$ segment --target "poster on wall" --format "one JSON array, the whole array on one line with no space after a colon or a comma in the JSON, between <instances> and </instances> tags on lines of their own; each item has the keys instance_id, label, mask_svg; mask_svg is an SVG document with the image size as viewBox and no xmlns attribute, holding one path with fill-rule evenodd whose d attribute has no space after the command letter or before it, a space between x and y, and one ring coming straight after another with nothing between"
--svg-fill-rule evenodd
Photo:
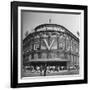
<instances>
[{"instance_id":1,"label":"poster on wall","mask_svg":"<svg viewBox=\"0 0 90 90\"><path fill-rule=\"evenodd\" d=\"M47 86L56 85L76 84L87 83L87 6L75 5L59 4L55 4L26 2L18 2L15 1L11 2L11 88L24 87Z\"/></svg>"}]
</instances>

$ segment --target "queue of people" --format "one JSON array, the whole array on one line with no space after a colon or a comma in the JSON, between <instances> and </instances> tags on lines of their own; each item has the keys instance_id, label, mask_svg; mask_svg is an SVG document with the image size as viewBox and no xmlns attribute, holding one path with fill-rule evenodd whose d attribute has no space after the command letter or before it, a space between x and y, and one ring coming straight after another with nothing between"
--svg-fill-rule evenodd
<instances>
[{"instance_id":1,"label":"queue of people","mask_svg":"<svg viewBox=\"0 0 90 90\"><path fill-rule=\"evenodd\" d=\"M45 65L41 65L39 66L26 66L25 65L24 70L29 72L33 73L37 72L35 73L40 73L40 76L42 76L42 75L46 76L46 73L58 72L63 70L67 70L67 67L65 66L49 66Z\"/></svg>"}]
</instances>

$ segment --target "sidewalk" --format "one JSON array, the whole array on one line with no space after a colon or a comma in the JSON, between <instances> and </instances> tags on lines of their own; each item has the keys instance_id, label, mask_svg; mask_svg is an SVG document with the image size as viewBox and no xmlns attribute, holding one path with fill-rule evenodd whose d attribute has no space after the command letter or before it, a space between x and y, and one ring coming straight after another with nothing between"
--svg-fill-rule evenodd
<instances>
[{"instance_id":1,"label":"sidewalk","mask_svg":"<svg viewBox=\"0 0 90 90\"><path fill-rule=\"evenodd\" d=\"M79 74L79 71L75 70L67 71L69 70L62 70L64 71L55 72L57 71L53 72L46 72L46 76L52 76L55 75L53 76L58 75L68 75ZM23 77L35 77L33 76L37 77L35 76L41 76L40 72L24 72ZM41 73L43 74L45 73ZM42 75L42 76L43 76L44 75Z\"/></svg>"}]
</instances>

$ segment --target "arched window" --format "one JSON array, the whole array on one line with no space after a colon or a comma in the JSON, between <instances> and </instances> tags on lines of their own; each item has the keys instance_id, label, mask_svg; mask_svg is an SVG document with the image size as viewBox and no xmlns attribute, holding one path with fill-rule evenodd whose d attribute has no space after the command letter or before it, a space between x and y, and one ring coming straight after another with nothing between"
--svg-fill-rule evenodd
<instances>
[{"instance_id":1,"label":"arched window","mask_svg":"<svg viewBox=\"0 0 90 90\"><path fill-rule=\"evenodd\" d=\"M59 48L60 50L64 50L65 48L65 36L63 35L62 34L59 38Z\"/></svg>"},{"instance_id":2,"label":"arched window","mask_svg":"<svg viewBox=\"0 0 90 90\"><path fill-rule=\"evenodd\" d=\"M66 38L66 51L70 51L70 39L67 35Z\"/></svg>"},{"instance_id":3,"label":"arched window","mask_svg":"<svg viewBox=\"0 0 90 90\"><path fill-rule=\"evenodd\" d=\"M31 61L31 53L29 56L29 61Z\"/></svg>"}]
</instances>

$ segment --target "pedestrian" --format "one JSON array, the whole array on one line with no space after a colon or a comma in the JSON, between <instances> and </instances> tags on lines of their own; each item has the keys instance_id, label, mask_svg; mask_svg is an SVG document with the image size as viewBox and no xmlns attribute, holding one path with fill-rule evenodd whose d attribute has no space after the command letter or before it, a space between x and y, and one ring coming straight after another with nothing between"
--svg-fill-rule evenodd
<instances>
[{"instance_id":1,"label":"pedestrian","mask_svg":"<svg viewBox=\"0 0 90 90\"><path fill-rule=\"evenodd\" d=\"M40 76L42 76L42 64L40 67Z\"/></svg>"},{"instance_id":2,"label":"pedestrian","mask_svg":"<svg viewBox=\"0 0 90 90\"><path fill-rule=\"evenodd\" d=\"M45 63L44 70L44 76L46 76L47 66Z\"/></svg>"}]
</instances>

